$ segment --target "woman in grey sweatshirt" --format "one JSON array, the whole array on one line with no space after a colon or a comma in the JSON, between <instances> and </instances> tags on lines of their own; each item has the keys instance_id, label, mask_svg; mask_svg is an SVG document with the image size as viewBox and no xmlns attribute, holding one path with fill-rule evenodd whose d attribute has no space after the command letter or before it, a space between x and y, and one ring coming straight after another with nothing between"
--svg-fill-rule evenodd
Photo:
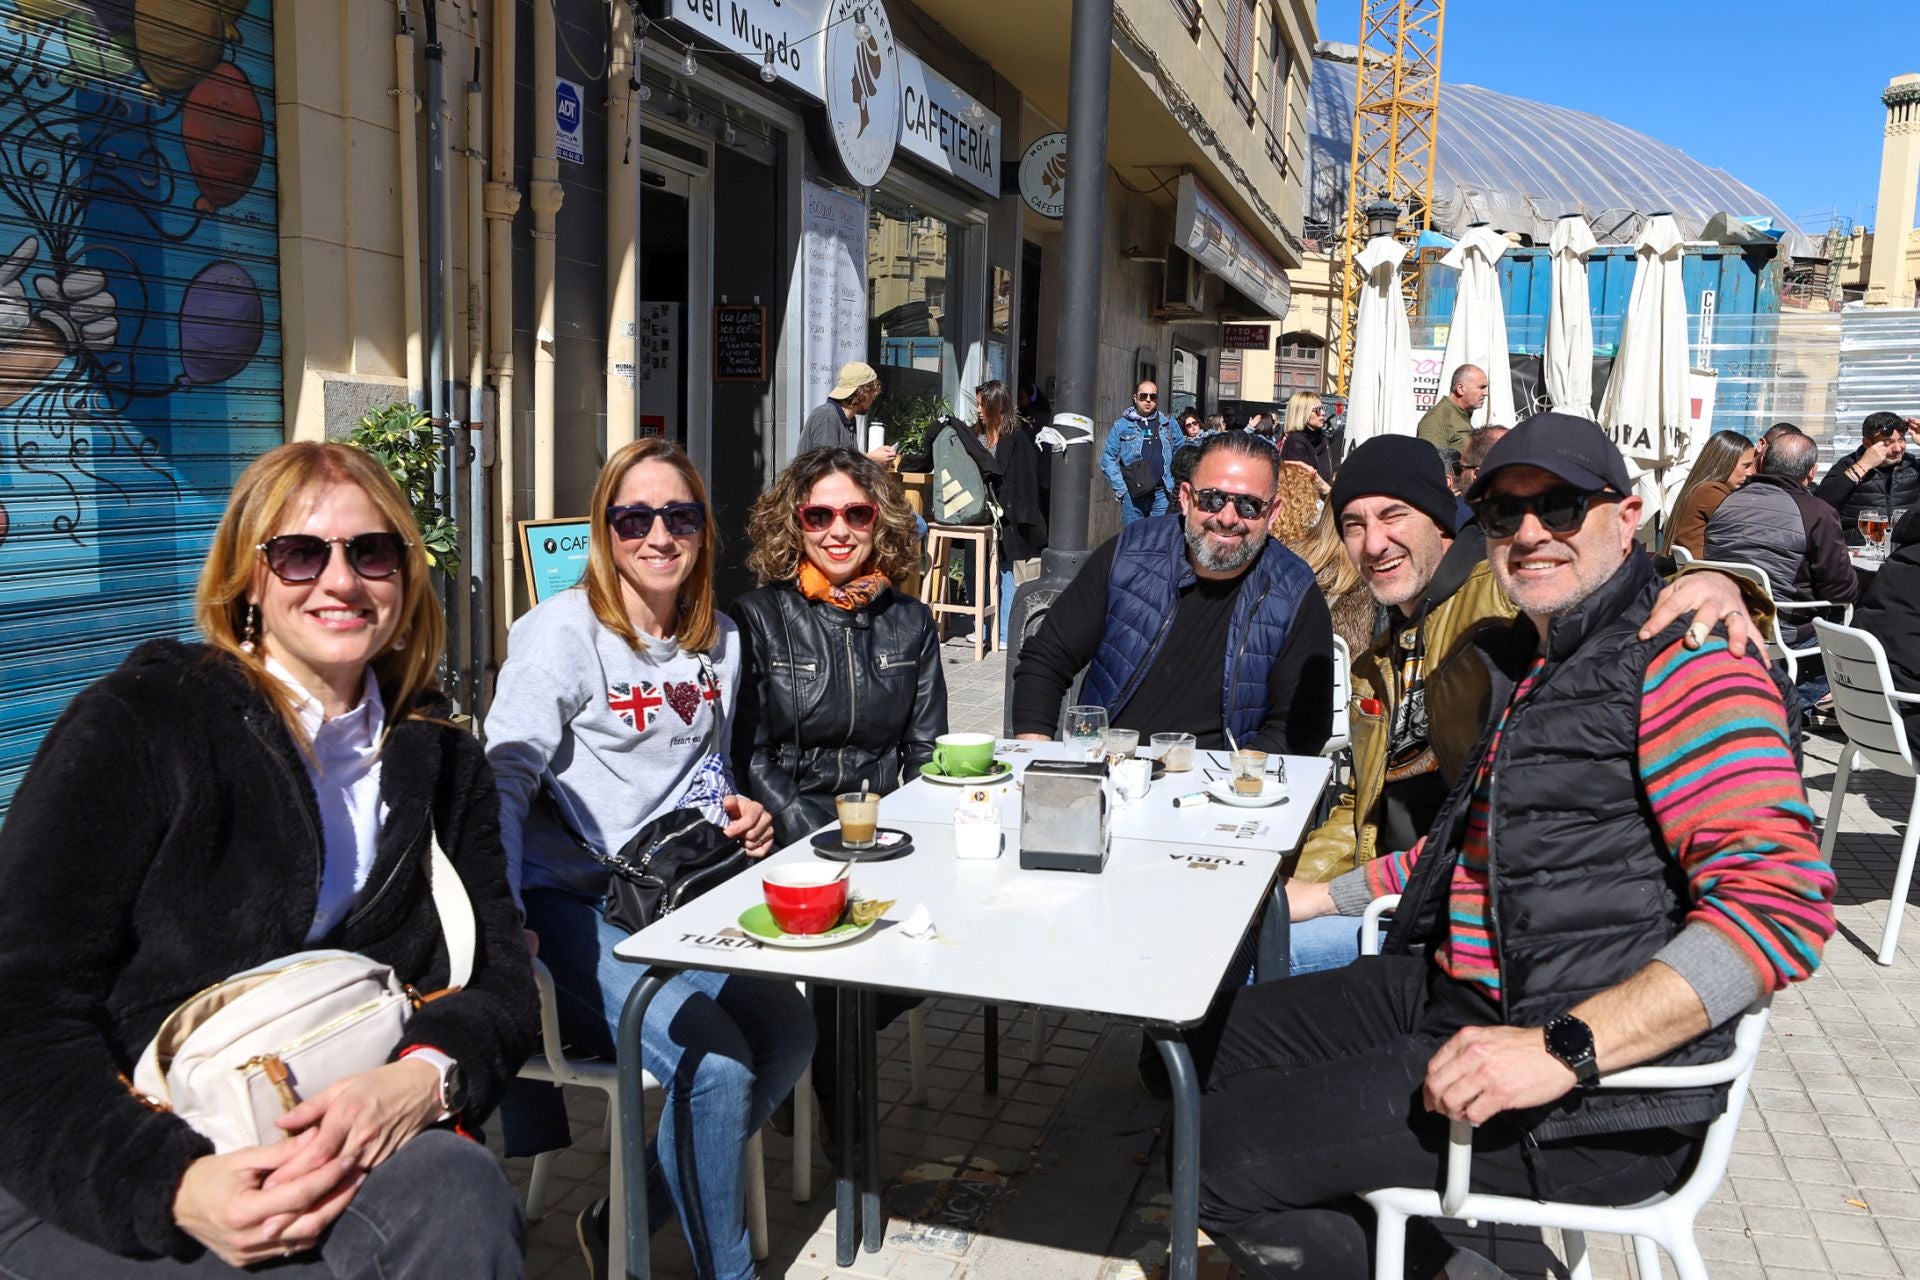
<instances>
[{"instance_id":1,"label":"woman in grey sweatshirt","mask_svg":"<svg viewBox=\"0 0 1920 1280\"><path fill-rule=\"evenodd\" d=\"M531 943L554 974L562 1031L576 1046L611 1060L621 1007L646 968L614 959L611 948L626 935L600 917L609 874L580 844L616 851L646 823L677 808L700 808L758 857L772 850L772 824L762 805L736 792L725 748L740 689L739 645L735 625L713 608L713 540L701 480L684 453L664 441L646 438L615 452L596 484L585 582L541 604L515 624L486 725L488 754L501 794L503 838L513 890L524 909ZM805 1001L790 984L690 970L673 978L651 1005L643 1026L644 1067L666 1087L667 1101L649 1190L670 1195L702 1280L741 1280L754 1276L744 1212L743 1145L791 1091L813 1052L814 1030ZM604 1202L583 1212L581 1236L591 1255L606 1233ZM651 1222L664 1221L667 1205L655 1202ZM562 1126L545 1145L558 1146L568 1141Z\"/></svg>"}]
</instances>

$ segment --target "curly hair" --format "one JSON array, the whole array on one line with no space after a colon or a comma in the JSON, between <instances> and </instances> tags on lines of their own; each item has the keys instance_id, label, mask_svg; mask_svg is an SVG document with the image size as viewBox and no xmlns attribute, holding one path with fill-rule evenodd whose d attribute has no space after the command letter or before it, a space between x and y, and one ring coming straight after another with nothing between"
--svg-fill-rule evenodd
<instances>
[{"instance_id":1,"label":"curly hair","mask_svg":"<svg viewBox=\"0 0 1920 1280\"><path fill-rule=\"evenodd\" d=\"M1270 530L1273 536L1291 547L1303 540L1315 521L1321 502L1317 491L1316 476L1296 467L1282 466L1276 491L1280 506L1276 513Z\"/></svg>"},{"instance_id":2,"label":"curly hair","mask_svg":"<svg viewBox=\"0 0 1920 1280\"><path fill-rule=\"evenodd\" d=\"M746 562L761 584L795 580L805 557L805 542L797 512L819 481L835 473L846 475L868 495L879 509L874 531L873 564L897 586L907 580L917 567L918 549L913 510L897 475L850 448L837 446L812 450L797 456L752 506L748 527L751 546Z\"/></svg>"}]
</instances>

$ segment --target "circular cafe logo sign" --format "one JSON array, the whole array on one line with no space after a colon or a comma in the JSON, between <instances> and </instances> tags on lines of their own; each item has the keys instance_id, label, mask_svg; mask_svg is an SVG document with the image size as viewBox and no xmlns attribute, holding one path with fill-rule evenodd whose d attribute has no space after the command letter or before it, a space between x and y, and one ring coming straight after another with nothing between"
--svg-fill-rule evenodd
<instances>
[{"instance_id":1,"label":"circular cafe logo sign","mask_svg":"<svg viewBox=\"0 0 1920 1280\"><path fill-rule=\"evenodd\" d=\"M851 178L861 186L875 187L890 167L902 126L899 60L889 18L880 0L835 0L827 9L827 22L822 43L822 84L828 121L841 160Z\"/></svg>"},{"instance_id":2,"label":"circular cafe logo sign","mask_svg":"<svg viewBox=\"0 0 1920 1280\"><path fill-rule=\"evenodd\" d=\"M1023 153L1018 172L1019 190L1026 204L1037 213L1048 218L1060 219L1063 215L1065 199L1067 134L1063 131L1041 135Z\"/></svg>"}]
</instances>

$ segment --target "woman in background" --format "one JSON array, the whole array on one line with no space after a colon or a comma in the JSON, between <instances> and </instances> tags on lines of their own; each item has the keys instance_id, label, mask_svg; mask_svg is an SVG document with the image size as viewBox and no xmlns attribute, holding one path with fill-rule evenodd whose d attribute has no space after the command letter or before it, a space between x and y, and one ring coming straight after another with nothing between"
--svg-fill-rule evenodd
<instances>
[{"instance_id":1,"label":"woman in background","mask_svg":"<svg viewBox=\"0 0 1920 1280\"><path fill-rule=\"evenodd\" d=\"M1703 557L1706 524L1719 505L1756 470L1756 449L1743 433L1720 429L1709 438L1676 499L1659 551L1670 556L1675 546L1682 547L1696 559Z\"/></svg>"},{"instance_id":2,"label":"woman in background","mask_svg":"<svg viewBox=\"0 0 1920 1280\"><path fill-rule=\"evenodd\" d=\"M1004 383L994 379L975 388L976 428L981 441L992 454L1000 475L991 478L995 496L1001 507L999 546L999 610L996 633L1000 646L1006 646L1015 586L1027 576L1025 568L1016 573L1016 565L1037 560L1047 544L1046 512L1041 508L1041 453L1033 438L1018 428L1009 391Z\"/></svg>"},{"instance_id":3,"label":"woman in background","mask_svg":"<svg viewBox=\"0 0 1920 1280\"><path fill-rule=\"evenodd\" d=\"M1284 437L1281 443L1281 462L1304 465L1312 469L1320 481L1316 487L1321 497L1329 492L1334 474L1332 444L1325 427L1325 412L1320 395L1304 391L1293 393L1287 405Z\"/></svg>"}]
</instances>

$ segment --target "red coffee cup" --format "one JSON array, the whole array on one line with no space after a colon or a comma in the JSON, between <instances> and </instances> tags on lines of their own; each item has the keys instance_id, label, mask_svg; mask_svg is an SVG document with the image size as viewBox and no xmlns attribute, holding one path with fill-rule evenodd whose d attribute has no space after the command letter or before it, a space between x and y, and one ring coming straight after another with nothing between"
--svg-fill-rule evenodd
<instances>
[{"instance_id":1,"label":"red coffee cup","mask_svg":"<svg viewBox=\"0 0 1920 1280\"><path fill-rule=\"evenodd\" d=\"M836 925L845 911L849 892L848 878L838 875L840 867L805 863L770 869L763 875L763 893L774 922L783 932L794 935L810 935L824 933Z\"/></svg>"}]
</instances>

